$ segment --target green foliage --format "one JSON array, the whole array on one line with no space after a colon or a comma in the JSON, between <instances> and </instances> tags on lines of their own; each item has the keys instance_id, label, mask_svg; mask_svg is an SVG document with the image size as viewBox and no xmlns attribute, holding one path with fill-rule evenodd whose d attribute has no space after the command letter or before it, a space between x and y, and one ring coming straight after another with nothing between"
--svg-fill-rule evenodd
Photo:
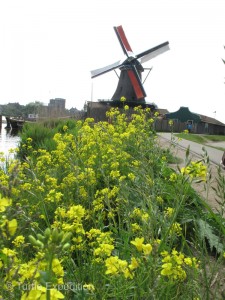
<instances>
[{"instance_id":1,"label":"green foliage","mask_svg":"<svg viewBox=\"0 0 225 300\"><path fill-rule=\"evenodd\" d=\"M221 237L215 234L215 231L213 227L209 225L209 224L207 221L200 219L197 220L198 227L198 231L200 238L201 241L205 243L205 241L206 239L208 243L211 251L215 251L219 254L223 253L224 249L224 245L221 242Z\"/></svg>"},{"instance_id":2,"label":"green foliage","mask_svg":"<svg viewBox=\"0 0 225 300\"><path fill-rule=\"evenodd\" d=\"M5 105L1 105L1 111L2 115L6 116L15 117L22 117L26 118L28 115L29 114L38 114L39 110L43 105L44 104L38 101L34 101L36 102L32 102L26 105L21 105L18 103L9 103Z\"/></svg>"},{"instance_id":3,"label":"green foliage","mask_svg":"<svg viewBox=\"0 0 225 300\"><path fill-rule=\"evenodd\" d=\"M63 133L65 132L63 128L67 127L68 132L76 132L76 121L74 120L51 119L41 122L35 122L25 123L21 132L20 133L20 138L21 138L19 146L19 150L16 156L21 159L27 157L30 153L30 148L32 145L32 151L40 149L38 148L44 149L48 151L52 151L56 148L56 144L53 139L54 135L58 132ZM29 148L25 147L28 138L30 138L33 140L29 144Z\"/></svg>"},{"instance_id":4,"label":"green foliage","mask_svg":"<svg viewBox=\"0 0 225 300\"><path fill-rule=\"evenodd\" d=\"M183 133L176 133L175 136L182 139L188 140L205 145L206 144L212 142L216 142L225 141L225 136L221 135L203 135L199 134Z\"/></svg>"},{"instance_id":5,"label":"green foliage","mask_svg":"<svg viewBox=\"0 0 225 300\"><path fill-rule=\"evenodd\" d=\"M201 144L205 144L208 140L207 141L206 137L204 137L201 135L194 134L188 133L189 134L185 133L179 133L175 134L176 137L187 140L195 142Z\"/></svg>"}]
</instances>

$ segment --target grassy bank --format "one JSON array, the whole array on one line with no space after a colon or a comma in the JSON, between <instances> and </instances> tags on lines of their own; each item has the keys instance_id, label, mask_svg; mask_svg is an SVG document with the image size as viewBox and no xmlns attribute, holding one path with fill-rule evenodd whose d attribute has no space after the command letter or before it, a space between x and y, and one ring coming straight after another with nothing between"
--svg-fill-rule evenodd
<instances>
[{"instance_id":1,"label":"grassy bank","mask_svg":"<svg viewBox=\"0 0 225 300\"><path fill-rule=\"evenodd\" d=\"M177 134L173 134L178 138L179 138L191 141L204 145L206 145L210 143L214 142L215 144L213 147L220 149L220 150L225 150L224 148L221 149L221 147L216 147L216 141L217 142L225 142L225 136L223 135L208 135L185 133L175 133Z\"/></svg>"},{"instance_id":2,"label":"grassy bank","mask_svg":"<svg viewBox=\"0 0 225 300\"><path fill-rule=\"evenodd\" d=\"M1 236L0 249L0 280L3 284L0 292L3 299L146 299L220 299L223 291L220 287L224 278L219 275L224 265L225 244L224 239L225 229L222 211L215 214L191 187L190 182L199 180L205 182L206 189L210 181L210 176L206 156L202 161L188 162L185 168L176 172L167 165L172 159L169 149L159 147L154 129L154 117L150 117L149 111L137 108L135 113L126 117L129 109L126 105L122 114L116 108L108 112L109 122L94 122L94 120L60 122L54 126L42 125L24 128L18 154L18 158L8 162L6 170L0 170L1 197L0 202L0 232ZM224 192L225 186L222 175L218 182L218 199L224 205Z\"/></svg>"}]
</instances>

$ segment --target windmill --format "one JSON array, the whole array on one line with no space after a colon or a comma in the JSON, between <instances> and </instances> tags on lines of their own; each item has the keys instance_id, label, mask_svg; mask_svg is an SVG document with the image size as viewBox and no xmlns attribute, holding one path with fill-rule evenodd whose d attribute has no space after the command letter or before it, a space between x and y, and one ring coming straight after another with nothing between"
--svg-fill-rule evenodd
<instances>
[{"instance_id":1,"label":"windmill","mask_svg":"<svg viewBox=\"0 0 225 300\"><path fill-rule=\"evenodd\" d=\"M120 69L119 81L115 92L111 99L111 103L119 104L121 97L125 97L128 103L133 106L137 105L145 105L145 101L146 93L143 86L142 77L142 72L145 70L142 66L142 62L143 63L163 53L169 49L169 42L165 42L155 47L145 51L136 55L134 54L130 45L123 30L122 26L118 26L113 28L114 29L122 49L126 57L125 60L120 60L108 66L91 71L91 79L116 69Z\"/></svg>"}]
</instances>

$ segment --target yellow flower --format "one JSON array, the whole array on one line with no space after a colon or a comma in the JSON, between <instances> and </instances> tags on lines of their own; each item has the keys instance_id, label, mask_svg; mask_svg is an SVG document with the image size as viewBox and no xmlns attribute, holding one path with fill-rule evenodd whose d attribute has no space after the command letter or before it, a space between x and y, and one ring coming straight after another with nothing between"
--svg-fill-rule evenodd
<instances>
[{"instance_id":1,"label":"yellow flower","mask_svg":"<svg viewBox=\"0 0 225 300\"><path fill-rule=\"evenodd\" d=\"M167 251L160 252L163 257L162 262L163 262L162 266L161 275L166 276L173 280L177 280L181 281L185 280L186 276L187 276L185 270L181 267L187 268L187 266L198 269L198 265L197 260L196 258L185 257L183 253L176 251L178 250L173 249L170 255Z\"/></svg>"},{"instance_id":2,"label":"yellow flower","mask_svg":"<svg viewBox=\"0 0 225 300\"><path fill-rule=\"evenodd\" d=\"M106 272L104 273L106 274L110 274L114 275L118 274L118 260L119 260L118 256L113 257L112 255L111 257L107 258L105 262L105 264L107 268Z\"/></svg>"},{"instance_id":3,"label":"yellow flower","mask_svg":"<svg viewBox=\"0 0 225 300\"><path fill-rule=\"evenodd\" d=\"M90 284L85 284L84 283L83 288L88 290L89 291L94 292L95 290L95 289L94 285L89 283Z\"/></svg>"},{"instance_id":4,"label":"yellow flower","mask_svg":"<svg viewBox=\"0 0 225 300\"><path fill-rule=\"evenodd\" d=\"M187 265L192 266L192 259L189 257L188 257L184 259L184 261Z\"/></svg>"},{"instance_id":5,"label":"yellow flower","mask_svg":"<svg viewBox=\"0 0 225 300\"><path fill-rule=\"evenodd\" d=\"M149 255L152 251L152 246L149 244L144 244L143 243L142 248L144 255Z\"/></svg>"},{"instance_id":6,"label":"yellow flower","mask_svg":"<svg viewBox=\"0 0 225 300\"><path fill-rule=\"evenodd\" d=\"M3 248L2 251L2 253L6 255L7 256L11 257L16 255L16 251L12 250L8 248Z\"/></svg>"},{"instance_id":7,"label":"yellow flower","mask_svg":"<svg viewBox=\"0 0 225 300\"><path fill-rule=\"evenodd\" d=\"M142 219L142 221L147 221L149 218L149 214L147 213L143 213L141 217Z\"/></svg>"},{"instance_id":8,"label":"yellow flower","mask_svg":"<svg viewBox=\"0 0 225 300\"><path fill-rule=\"evenodd\" d=\"M114 248L114 246L109 244L101 244L99 247L94 250L94 255L99 256L110 256L112 252L112 251Z\"/></svg>"},{"instance_id":9,"label":"yellow flower","mask_svg":"<svg viewBox=\"0 0 225 300\"><path fill-rule=\"evenodd\" d=\"M143 247L144 238L143 237L141 238L135 238L135 240L130 242L132 244L136 247L139 252L141 252Z\"/></svg>"},{"instance_id":10,"label":"yellow flower","mask_svg":"<svg viewBox=\"0 0 225 300\"><path fill-rule=\"evenodd\" d=\"M110 173L110 175L112 178L116 178L120 177L120 171L114 170L113 169Z\"/></svg>"},{"instance_id":11,"label":"yellow flower","mask_svg":"<svg viewBox=\"0 0 225 300\"><path fill-rule=\"evenodd\" d=\"M166 263L162 265L162 269L161 274L165 276L168 276L172 274L173 273L172 268L173 264L172 266L172 263Z\"/></svg>"},{"instance_id":12,"label":"yellow flower","mask_svg":"<svg viewBox=\"0 0 225 300\"><path fill-rule=\"evenodd\" d=\"M65 298L63 294L59 291L57 289L53 288L54 289L50 289L50 299L53 300L63 299ZM43 300L45 299L47 298L43 298ZM40 300L42 300L41 298Z\"/></svg>"},{"instance_id":13,"label":"yellow flower","mask_svg":"<svg viewBox=\"0 0 225 300\"><path fill-rule=\"evenodd\" d=\"M140 226L141 225L136 224L138 223L135 223L131 224L132 233L133 232L137 232L142 230Z\"/></svg>"},{"instance_id":14,"label":"yellow flower","mask_svg":"<svg viewBox=\"0 0 225 300\"><path fill-rule=\"evenodd\" d=\"M19 247L20 245L24 243L25 239L24 236L20 235L16 237L12 243L16 246L14 247Z\"/></svg>"},{"instance_id":15,"label":"yellow flower","mask_svg":"<svg viewBox=\"0 0 225 300\"><path fill-rule=\"evenodd\" d=\"M6 208L6 207L10 206L12 201L10 199L6 198L0 198L0 212L4 212Z\"/></svg>"},{"instance_id":16,"label":"yellow flower","mask_svg":"<svg viewBox=\"0 0 225 300\"><path fill-rule=\"evenodd\" d=\"M174 212L174 208L169 207L167 208L166 209L164 213L165 213L165 216L170 217L172 216Z\"/></svg>"},{"instance_id":17,"label":"yellow flower","mask_svg":"<svg viewBox=\"0 0 225 300\"><path fill-rule=\"evenodd\" d=\"M23 294L21 298L21 300L39 300L40 298L43 294L43 292L39 289L31 289L28 294L26 293Z\"/></svg>"},{"instance_id":18,"label":"yellow flower","mask_svg":"<svg viewBox=\"0 0 225 300\"><path fill-rule=\"evenodd\" d=\"M178 176L177 175L176 173L172 173L170 176L169 181L174 182L176 181Z\"/></svg>"},{"instance_id":19,"label":"yellow flower","mask_svg":"<svg viewBox=\"0 0 225 300\"><path fill-rule=\"evenodd\" d=\"M157 196L156 199L159 204L162 204L164 201L162 197L161 196Z\"/></svg>"},{"instance_id":20,"label":"yellow flower","mask_svg":"<svg viewBox=\"0 0 225 300\"><path fill-rule=\"evenodd\" d=\"M181 169L181 174L185 175L189 175L191 179L200 177L203 181L206 181L207 175L207 167L200 161L196 161L198 162L190 162L192 163L188 166Z\"/></svg>"},{"instance_id":21,"label":"yellow flower","mask_svg":"<svg viewBox=\"0 0 225 300\"><path fill-rule=\"evenodd\" d=\"M129 269L128 270L128 265L127 261L119 259L118 256L112 256L108 258L107 258L105 262L107 269L105 273L106 274L116 275L122 272L126 279L127 278L129 277L132 278L132 275Z\"/></svg>"},{"instance_id":22,"label":"yellow flower","mask_svg":"<svg viewBox=\"0 0 225 300\"><path fill-rule=\"evenodd\" d=\"M64 276L64 272L63 267L62 267L60 262L59 260L55 258L56 259L53 259L52 265L52 269L54 273L58 276L62 276L60 277Z\"/></svg>"},{"instance_id":23,"label":"yellow flower","mask_svg":"<svg viewBox=\"0 0 225 300\"><path fill-rule=\"evenodd\" d=\"M46 298L47 289L39 284L35 286L35 289L31 289L28 294L26 293L23 294L21 298L21 300L45 300ZM50 290L50 299L53 300L63 299L65 298L63 294L61 292L54 288L53 288L51 289Z\"/></svg>"},{"instance_id":24,"label":"yellow flower","mask_svg":"<svg viewBox=\"0 0 225 300\"><path fill-rule=\"evenodd\" d=\"M135 178L135 175L133 173L129 173L128 176L128 178L132 180L133 182Z\"/></svg>"},{"instance_id":25,"label":"yellow flower","mask_svg":"<svg viewBox=\"0 0 225 300\"><path fill-rule=\"evenodd\" d=\"M129 268L130 270L134 270L134 269L138 268L139 265L137 259L134 257L131 258L131 263L129 264Z\"/></svg>"},{"instance_id":26,"label":"yellow flower","mask_svg":"<svg viewBox=\"0 0 225 300\"><path fill-rule=\"evenodd\" d=\"M17 220L15 219L12 220L7 222L9 234L12 236L15 234L17 227Z\"/></svg>"},{"instance_id":27,"label":"yellow flower","mask_svg":"<svg viewBox=\"0 0 225 300\"><path fill-rule=\"evenodd\" d=\"M179 236L182 234L182 230L181 226L178 222L174 222L171 227L170 230L170 234L175 234Z\"/></svg>"}]
</instances>

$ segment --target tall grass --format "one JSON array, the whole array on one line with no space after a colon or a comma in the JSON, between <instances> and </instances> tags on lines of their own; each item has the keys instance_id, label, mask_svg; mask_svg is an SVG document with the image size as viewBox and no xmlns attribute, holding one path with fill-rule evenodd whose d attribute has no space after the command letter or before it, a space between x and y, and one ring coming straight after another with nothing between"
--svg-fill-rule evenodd
<instances>
[{"instance_id":1,"label":"tall grass","mask_svg":"<svg viewBox=\"0 0 225 300\"><path fill-rule=\"evenodd\" d=\"M174 170L168 164L172 157L169 149L163 149L159 146L154 127L155 115L153 118L148 109L135 108L135 112L131 113L125 104L123 113L113 108L108 114L109 122L101 122L95 123L93 119L55 124L53 129L46 124L37 126L25 127L22 134L18 157L7 164L7 170L0 170L1 199L0 214L0 265L1 295L3 299L153 299L221 299L222 293L225 243L224 239L225 227L223 215L224 203L224 187L223 176L218 176L218 198L222 211L215 213L211 208L190 186L193 181L204 181L206 190L210 184L210 168L206 153L201 161L190 162L187 155L185 168Z\"/></svg>"}]
</instances>

